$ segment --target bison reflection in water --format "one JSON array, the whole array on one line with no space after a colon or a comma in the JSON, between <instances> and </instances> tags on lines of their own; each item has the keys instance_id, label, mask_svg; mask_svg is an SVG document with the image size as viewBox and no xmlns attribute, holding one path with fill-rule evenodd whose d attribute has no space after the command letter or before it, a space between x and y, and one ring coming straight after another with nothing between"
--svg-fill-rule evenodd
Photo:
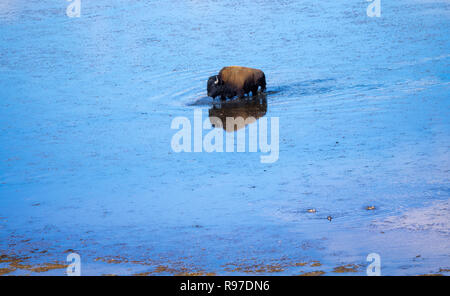
<instances>
[{"instance_id":1,"label":"bison reflection in water","mask_svg":"<svg viewBox=\"0 0 450 296\"><path fill-rule=\"evenodd\" d=\"M230 132L236 131L244 127L249 124L256 122L257 119L264 116L267 111L267 96L264 92L249 99L237 99L232 101L215 104L213 106L209 111L209 116L212 126L218 128L222 127L225 131ZM227 124L227 118L232 118L235 119ZM242 118L244 120L238 120L238 118Z\"/></svg>"}]
</instances>

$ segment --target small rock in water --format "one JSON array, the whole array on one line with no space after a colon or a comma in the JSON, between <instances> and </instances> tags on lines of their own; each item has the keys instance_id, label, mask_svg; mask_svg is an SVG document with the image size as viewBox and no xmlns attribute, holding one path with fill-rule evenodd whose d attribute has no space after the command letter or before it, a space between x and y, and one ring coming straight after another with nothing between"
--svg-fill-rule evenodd
<instances>
[{"instance_id":1,"label":"small rock in water","mask_svg":"<svg viewBox=\"0 0 450 296\"><path fill-rule=\"evenodd\" d=\"M331 218L333 217L329 216L326 218L330 221L333 219Z\"/></svg>"},{"instance_id":2,"label":"small rock in water","mask_svg":"<svg viewBox=\"0 0 450 296\"><path fill-rule=\"evenodd\" d=\"M374 210L375 208L375 206L367 206L366 209L369 210Z\"/></svg>"},{"instance_id":3,"label":"small rock in water","mask_svg":"<svg viewBox=\"0 0 450 296\"><path fill-rule=\"evenodd\" d=\"M308 209L307 212L311 213L315 213L316 211L316 209Z\"/></svg>"}]
</instances>

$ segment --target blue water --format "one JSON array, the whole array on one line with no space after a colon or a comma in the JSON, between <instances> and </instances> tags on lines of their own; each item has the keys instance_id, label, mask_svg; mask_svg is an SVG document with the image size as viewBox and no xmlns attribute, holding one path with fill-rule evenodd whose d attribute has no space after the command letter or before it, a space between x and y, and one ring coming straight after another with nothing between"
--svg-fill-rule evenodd
<instances>
[{"instance_id":1,"label":"blue water","mask_svg":"<svg viewBox=\"0 0 450 296\"><path fill-rule=\"evenodd\" d=\"M83 274L131 274L142 272L171 275L185 270L221 274L298 274L319 269L332 276L334 267L349 264L360 266L355 274L366 275L366 256L374 251L382 257L382 273L396 275L443 273L450 267L449 211L450 85L450 1L418 0L383 1L381 18L370 18L366 15L367 1L168 1L83 1L80 18L66 17L67 1L1 0L0 15L0 254L25 258L30 265L65 260L68 249L81 255ZM228 64L260 68L266 73L268 89L265 118L280 117L280 152L278 161L271 164L260 163L260 153L174 153L170 144L175 131L170 128L173 117L182 116L193 119L194 109L202 108L204 119L214 104L206 96L206 79ZM282 264L281 272L231 271L235 266ZM294 266L299 262L320 261L321 267ZM122 257L119 264L106 263L98 258ZM19 268L7 274L27 274L31 272ZM166 266L171 270L155 273L156 266ZM400 219L411 212L415 215L405 223ZM47 274L64 274L64 270L51 270ZM386 226L386 218L398 227Z\"/></svg>"}]
</instances>

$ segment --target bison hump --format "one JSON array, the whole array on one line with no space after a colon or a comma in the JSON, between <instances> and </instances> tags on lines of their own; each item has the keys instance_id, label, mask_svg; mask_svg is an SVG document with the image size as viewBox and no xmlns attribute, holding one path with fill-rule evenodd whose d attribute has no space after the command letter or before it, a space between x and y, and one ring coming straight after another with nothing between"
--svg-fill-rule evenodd
<instances>
[{"instance_id":1,"label":"bison hump","mask_svg":"<svg viewBox=\"0 0 450 296\"><path fill-rule=\"evenodd\" d=\"M237 89L243 89L246 84L255 82L257 78L261 75L262 71L260 70L246 67L236 66L230 66L228 67L224 67L219 73L222 80L227 84Z\"/></svg>"}]
</instances>

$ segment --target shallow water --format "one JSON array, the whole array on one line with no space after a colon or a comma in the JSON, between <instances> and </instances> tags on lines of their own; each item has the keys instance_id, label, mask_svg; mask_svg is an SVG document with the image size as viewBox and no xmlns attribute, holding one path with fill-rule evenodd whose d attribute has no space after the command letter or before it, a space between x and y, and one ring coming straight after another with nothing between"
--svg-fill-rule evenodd
<instances>
[{"instance_id":1,"label":"shallow water","mask_svg":"<svg viewBox=\"0 0 450 296\"><path fill-rule=\"evenodd\" d=\"M3 0L0 5L0 240L0 254L11 259L0 259L0 273L6 267L5 274L34 274L33 266L64 261L73 250L82 256L82 274L167 274L190 273L294 275L317 270L332 276L339 266L351 264L349 274L366 275L367 254L380 253L382 274L397 275L436 273L447 274L450 267L449 213L450 81L450 1L428 0L382 1L382 18L369 18L366 14L367 1L340 1L312 3L308 1L171 1L167 3L140 0L127 3L82 0L81 18L68 18L65 13L67 1ZM260 163L261 153L173 153L170 142L176 131L170 128L173 118L181 115L193 120L194 110L201 108L204 120L211 114L250 114L260 119L280 117L280 152L278 161L271 164ZM219 102L206 97L206 79L227 65L243 65L264 70L268 85L267 94L258 102ZM64 268L53 268L44 274L64 274ZM11 265L11 260L21 260L22 265Z\"/></svg>"}]
</instances>

